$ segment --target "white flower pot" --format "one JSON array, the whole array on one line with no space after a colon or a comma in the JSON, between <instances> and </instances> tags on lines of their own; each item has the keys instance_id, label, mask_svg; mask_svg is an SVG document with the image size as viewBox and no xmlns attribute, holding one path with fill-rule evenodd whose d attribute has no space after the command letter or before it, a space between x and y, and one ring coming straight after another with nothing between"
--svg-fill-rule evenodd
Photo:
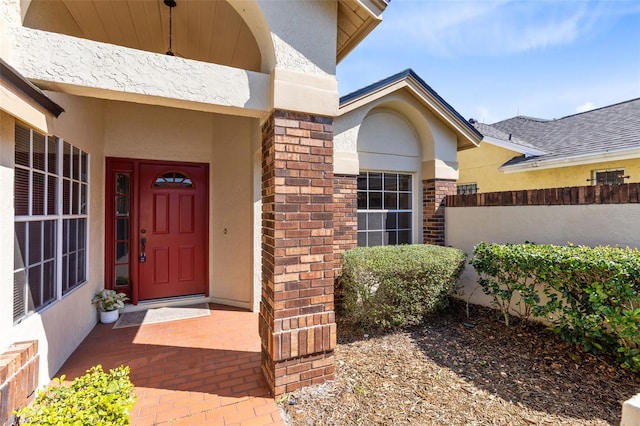
<instances>
[{"instance_id":1,"label":"white flower pot","mask_svg":"<svg viewBox=\"0 0 640 426\"><path fill-rule=\"evenodd\" d=\"M117 321L119 316L119 312L118 310L114 310L112 311L101 311L100 314L100 319L101 323L108 324L113 323Z\"/></svg>"}]
</instances>

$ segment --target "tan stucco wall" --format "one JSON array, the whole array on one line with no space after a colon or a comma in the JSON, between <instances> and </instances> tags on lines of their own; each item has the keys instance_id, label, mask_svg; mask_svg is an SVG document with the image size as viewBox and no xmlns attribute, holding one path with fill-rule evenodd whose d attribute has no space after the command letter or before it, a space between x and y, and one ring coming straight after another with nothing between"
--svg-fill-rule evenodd
<instances>
[{"instance_id":1,"label":"tan stucco wall","mask_svg":"<svg viewBox=\"0 0 640 426\"><path fill-rule=\"evenodd\" d=\"M608 204L602 205L549 206L492 207L458 207L445 209L446 244L461 249L471 258L473 251L473 246L482 241L492 243L518 243L531 242L564 245L570 242L577 245L599 246L604 245L640 248L640 204ZM461 279L462 291L461 298L470 299L474 303L489 305L491 299L476 288L477 276L472 266L467 265Z\"/></svg>"},{"instance_id":2,"label":"tan stucco wall","mask_svg":"<svg viewBox=\"0 0 640 426\"><path fill-rule=\"evenodd\" d=\"M460 152L458 156L460 169L458 184L477 183L480 193L511 190L549 188L571 186L581 186L588 185L587 179L592 179L592 170L619 169L625 169L625 174L630 176L624 183L640 182L640 159L612 161L572 166L513 173L505 173L499 170L500 166L512 158L521 154L486 143L482 143L479 147Z\"/></svg>"}]
</instances>

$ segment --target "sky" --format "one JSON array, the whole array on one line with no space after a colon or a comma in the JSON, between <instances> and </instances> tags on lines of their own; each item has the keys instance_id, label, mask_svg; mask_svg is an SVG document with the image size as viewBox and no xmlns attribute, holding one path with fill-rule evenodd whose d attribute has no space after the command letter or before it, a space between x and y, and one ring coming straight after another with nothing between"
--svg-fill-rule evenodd
<instances>
[{"instance_id":1,"label":"sky","mask_svg":"<svg viewBox=\"0 0 640 426\"><path fill-rule=\"evenodd\" d=\"M489 124L519 115L548 119L558 118L640 97L640 0L392 0L383 14L383 22L338 65L337 72L340 95L344 95L408 68L412 68L423 80L463 116Z\"/></svg>"}]
</instances>

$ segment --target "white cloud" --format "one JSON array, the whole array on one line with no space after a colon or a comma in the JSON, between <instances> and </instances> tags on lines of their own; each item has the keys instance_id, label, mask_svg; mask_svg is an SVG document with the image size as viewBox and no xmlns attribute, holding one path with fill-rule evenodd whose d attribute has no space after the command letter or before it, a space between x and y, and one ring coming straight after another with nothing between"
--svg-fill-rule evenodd
<instances>
[{"instance_id":1,"label":"white cloud","mask_svg":"<svg viewBox=\"0 0 640 426\"><path fill-rule=\"evenodd\" d=\"M576 107L576 112L579 113L580 113L592 110L596 108L593 102L588 101L588 102L585 103Z\"/></svg>"}]
</instances>

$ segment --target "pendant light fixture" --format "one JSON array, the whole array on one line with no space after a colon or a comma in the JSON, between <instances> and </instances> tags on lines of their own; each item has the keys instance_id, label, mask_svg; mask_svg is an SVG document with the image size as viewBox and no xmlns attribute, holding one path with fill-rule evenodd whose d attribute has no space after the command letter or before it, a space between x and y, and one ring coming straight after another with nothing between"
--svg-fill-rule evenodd
<instances>
[{"instance_id":1,"label":"pendant light fixture","mask_svg":"<svg viewBox=\"0 0 640 426\"><path fill-rule=\"evenodd\" d=\"M169 7L169 27L168 31L169 35L168 40L168 49L166 53L166 55L172 56L176 56L172 50L172 12L173 8L175 8L177 4L175 0L164 0L164 4Z\"/></svg>"}]
</instances>

